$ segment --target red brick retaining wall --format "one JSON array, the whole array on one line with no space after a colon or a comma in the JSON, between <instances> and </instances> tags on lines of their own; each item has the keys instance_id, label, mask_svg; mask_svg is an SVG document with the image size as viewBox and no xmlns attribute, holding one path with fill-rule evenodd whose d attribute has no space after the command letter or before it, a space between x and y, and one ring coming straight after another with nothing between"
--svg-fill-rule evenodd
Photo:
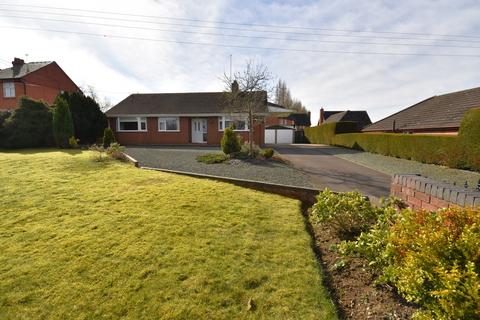
<instances>
[{"instance_id":1,"label":"red brick retaining wall","mask_svg":"<svg viewBox=\"0 0 480 320\"><path fill-rule=\"evenodd\" d=\"M392 179L391 188L391 195L400 198L405 201L408 206L414 209L423 209L433 211L442 208L446 208L454 206L469 207L480 206L480 192L471 189L461 188L454 185L439 182L414 174L395 174Z\"/></svg>"}]
</instances>

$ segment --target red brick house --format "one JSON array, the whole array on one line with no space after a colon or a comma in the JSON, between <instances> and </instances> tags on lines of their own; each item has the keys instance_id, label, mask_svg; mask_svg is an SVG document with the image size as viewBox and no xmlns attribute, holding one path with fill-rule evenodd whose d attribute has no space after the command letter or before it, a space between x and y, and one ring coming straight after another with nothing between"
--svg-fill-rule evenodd
<instances>
[{"instance_id":1,"label":"red brick house","mask_svg":"<svg viewBox=\"0 0 480 320\"><path fill-rule=\"evenodd\" d=\"M44 62L32 62L26 63L21 59L15 57L10 68L0 70L0 88L1 92L0 101L0 111L6 111L16 109L19 98L23 96L38 100L42 100L49 104L53 103L56 96L63 91L71 92L80 91L78 87L59 66L56 62L52 61Z\"/></svg>"},{"instance_id":2,"label":"red brick house","mask_svg":"<svg viewBox=\"0 0 480 320\"><path fill-rule=\"evenodd\" d=\"M385 132L408 133L436 134L457 135L459 130L463 115L470 109L480 107L480 87L470 89L439 95L431 97L402 110L372 124L364 128L362 132Z\"/></svg>"},{"instance_id":3,"label":"red brick house","mask_svg":"<svg viewBox=\"0 0 480 320\"><path fill-rule=\"evenodd\" d=\"M118 142L124 145L179 145L183 144L202 145L219 145L225 128L234 125L236 133L242 137L243 141L247 141L249 136L248 117L245 113L231 111L225 104L225 97L223 92L201 92L199 93L173 93L151 94L132 94L106 112L109 121L109 125L112 129ZM264 145L264 131L265 127L264 120L268 113L266 92L262 92L264 104L258 114L261 118L256 121L253 132L254 142L259 145Z\"/></svg>"}]
</instances>

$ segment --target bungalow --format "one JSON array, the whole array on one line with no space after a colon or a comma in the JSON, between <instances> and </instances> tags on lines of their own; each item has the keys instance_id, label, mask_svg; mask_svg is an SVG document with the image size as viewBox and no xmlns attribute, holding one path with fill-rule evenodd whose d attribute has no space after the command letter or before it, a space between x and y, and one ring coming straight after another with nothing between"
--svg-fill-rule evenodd
<instances>
[{"instance_id":1,"label":"bungalow","mask_svg":"<svg viewBox=\"0 0 480 320\"><path fill-rule=\"evenodd\" d=\"M411 133L442 134L447 134L454 135L458 134L459 129L464 113L470 109L480 107L480 87L470 89L434 96L413 105L396 113L374 123L364 128L362 132L388 132Z\"/></svg>"},{"instance_id":2,"label":"bungalow","mask_svg":"<svg viewBox=\"0 0 480 320\"><path fill-rule=\"evenodd\" d=\"M150 94L132 94L106 112L109 122L117 140L122 144L127 145L219 145L225 128L233 125L236 133L242 137L243 141L248 141L249 131L248 115L244 112L235 111L227 106L225 102L225 94L221 92L201 92L197 93L172 93ZM264 145L264 118L269 114L267 104L267 92L260 92L264 102L257 113L260 119L256 119L253 130L253 139L256 144Z\"/></svg>"},{"instance_id":3,"label":"bungalow","mask_svg":"<svg viewBox=\"0 0 480 320\"><path fill-rule=\"evenodd\" d=\"M322 107L320 110L320 115L319 119L318 124L319 125L326 123L341 122L347 121L351 122L355 122L359 131L366 126L370 125L372 123L368 114L367 111L353 111L349 110L343 111L325 111Z\"/></svg>"}]
</instances>

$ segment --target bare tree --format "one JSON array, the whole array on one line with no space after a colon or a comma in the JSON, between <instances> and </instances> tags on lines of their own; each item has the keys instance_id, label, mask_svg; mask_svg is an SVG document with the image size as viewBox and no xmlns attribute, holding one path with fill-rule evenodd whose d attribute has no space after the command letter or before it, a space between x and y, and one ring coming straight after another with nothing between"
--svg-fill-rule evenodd
<instances>
[{"instance_id":1,"label":"bare tree","mask_svg":"<svg viewBox=\"0 0 480 320\"><path fill-rule=\"evenodd\" d=\"M247 114L249 127L249 154L253 156L253 136L255 123L262 120L267 107L268 91L271 90L270 86L270 82L272 78L271 74L265 65L256 63L252 60L247 60L243 70L238 72L234 73L232 77L224 73L222 79L225 86L224 94L226 106L226 110L231 113L242 113Z\"/></svg>"},{"instance_id":2,"label":"bare tree","mask_svg":"<svg viewBox=\"0 0 480 320\"><path fill-rule=\"evenodd\" d=\"M286 82L281 79L279 79L275 87L275 103L276 103L288 109L294 110L302 112L306 112L306 108L303 105L300 100L292 97L289 89L286 84Z\"/></svg>"}]
</instances>

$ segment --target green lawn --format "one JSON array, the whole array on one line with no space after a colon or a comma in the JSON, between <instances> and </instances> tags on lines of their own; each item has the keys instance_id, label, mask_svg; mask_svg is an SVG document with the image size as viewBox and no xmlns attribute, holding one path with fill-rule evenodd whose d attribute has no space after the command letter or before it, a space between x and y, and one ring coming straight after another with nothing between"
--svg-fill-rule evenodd
<instances>
[{"instance_id":1,"label":"green lawn","mask_svg":"<svg viewBox=\"0 0 480 320\"><path fill-rule=\"evenodd\" d=\"M114 161L103 163L93 162L91 152L42 150L29 150L18 152L0 152L0 319L107 319L116 318L143 319L288 319L336 319L335 310L321 283L321 271L310 247L310 238L306 231L297 201L222 183L139 169ZM256 307L248 311L247 304L251 297Z\"/></svg>"}]
</instances>

